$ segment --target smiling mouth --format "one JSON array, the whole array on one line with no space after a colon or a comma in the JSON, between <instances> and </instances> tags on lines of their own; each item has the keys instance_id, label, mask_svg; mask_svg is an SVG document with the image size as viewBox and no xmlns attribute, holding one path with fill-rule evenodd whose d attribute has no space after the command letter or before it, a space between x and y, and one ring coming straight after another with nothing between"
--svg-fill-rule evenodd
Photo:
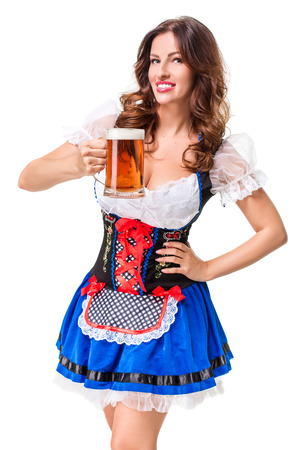
<instances>
[{"instance_id":1,"label":"smiling mouth","mask_svg":"<svg viewBox=\"0 0 300 450\"><path fill-rule=\"evenodd\" d=\"M170 90L174 88L176 85L172 83L161 82L157 82L156 84L157 88L157 92L165 92Z\"/></svg>"}]
</instances>

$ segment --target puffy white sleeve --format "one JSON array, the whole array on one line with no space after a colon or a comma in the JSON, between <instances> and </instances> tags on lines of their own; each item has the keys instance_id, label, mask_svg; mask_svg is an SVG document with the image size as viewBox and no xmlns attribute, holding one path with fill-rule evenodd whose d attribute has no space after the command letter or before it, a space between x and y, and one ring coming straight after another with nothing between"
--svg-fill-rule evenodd
<instances>
[{"instance_id":1,"label":"puffy white sleeve","mask_svg":"<svg viewBox=\"0 0 300 450\"><path fill-rule=\"evenodd\" d=\"M97 139L101 137L105 137L105 130L109 128L113 128L117 117L119 112L116 102L113 100L107 100L92 111L85 119L82 125L73 127L67 126L63 126L63 134L66 139L71 143L80 147L83 141L93 139Z\"/></svg>"},{"instance_id":2,"label":"puffy white sleeve","mask_svg":"<svg viewBox=\"0 0 300 450\"><path fill-rule=\"evenodd\" d=\"M229 202L233 202L241 200L264 185L268 179L267 175L262 171L256 168L256 154L253 141L247 133L230 135L227 139L224 139L214 156L214 165L209 173L212 185L211 193L215 194L219 191L221 199L221 205L224 206Z\"/></svg>"}]
</instances>

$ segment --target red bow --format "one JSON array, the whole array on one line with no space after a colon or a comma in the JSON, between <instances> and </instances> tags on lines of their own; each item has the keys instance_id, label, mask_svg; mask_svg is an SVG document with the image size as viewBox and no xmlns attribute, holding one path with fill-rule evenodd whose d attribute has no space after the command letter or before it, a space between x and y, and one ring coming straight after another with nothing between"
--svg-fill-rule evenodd
<instances>
[{"instance_id":1,"label":"red bow","mask_svg":"<svg viewBox=\"0 0 300 450\"><path fill-rule=\"evenodd\" d=\"M85 295L86 294L90 295L92 298L94 295L94 294L100 291L101 291L105 284L106 283L98 283L95 275L93 275L89 280L89 284L85 287L81 289L81 296Z\"/></svg>"},{"instance_id":2,"label":"red bow","mask_svg":"<svg viewBox=\"0 0 300 450\"><path fill-rule=\"evenodd\" d=\"M154 228L138 220L125 218L121 218L116 223L116 228L118 232L118 238L124 249L116 255L118 260L121 265L115 272L115 276L122 285L118 289L118 291L128 291L134 294L138 294L138 292L133 288L134 284L138 281L142 290L146 292L141 276L140 272L143 256L143 251L150 248L153 244L150 234ZM129 272L133 277L128 281L121 276L125 272ZM127 238L133 238L137 244L133 246L129 245ZM131 253L134 258L132 261L127 262L126 259ZM145 236L147 237L148 241L146 241ZM137 265L137 271L135 268Z\"/></svg>"},{"instance_id":3,"label":"red bow","mask_svg":"<svg viewBox=\"0 0 300 450\"><path fill-rule=\"evenodd\" d=\"M163 296L165 297L170 295L171 296L177 300L178 302L186 297L181 293L181 288L177 285L173 287L170 290L166 291L160 286L159 286L152 291L154 295L159 296Z\"/></svg>"}]
</instances>

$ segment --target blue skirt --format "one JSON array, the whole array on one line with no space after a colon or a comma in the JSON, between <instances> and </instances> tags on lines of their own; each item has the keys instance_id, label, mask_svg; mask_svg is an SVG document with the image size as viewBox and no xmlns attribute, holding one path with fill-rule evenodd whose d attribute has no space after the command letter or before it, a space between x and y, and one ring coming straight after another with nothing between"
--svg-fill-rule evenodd
<instances>
[{"instance_id":1,"label":"blue skirt","mask_svg":"<svg viewBox=\"0 0 300 450\"><path fill-rule=\"evenodd\" d=\"M137 345L129 345L125 343L111 342L105 339L98 340L83 333L78 323L83 311L83 304L86 300L87 295L81 296L81 290L88 285L89 272L77 290L65 315L57 343L57 347L60 353L57 370L60 374L76 383L82 383L85 388L96 390L107 390L157 394L161 396L176 396L194 393L212 388L216 385L215 378L228 373L231 369L230 360L233 356L228 344L226 336L212 302L207 284L203 282L196 282L181 290L185 298L178 303L174 322L170 324L168 331L163 333L158 339L154 338L147 342L142 342Z\"/></svg>"}]
</instances>

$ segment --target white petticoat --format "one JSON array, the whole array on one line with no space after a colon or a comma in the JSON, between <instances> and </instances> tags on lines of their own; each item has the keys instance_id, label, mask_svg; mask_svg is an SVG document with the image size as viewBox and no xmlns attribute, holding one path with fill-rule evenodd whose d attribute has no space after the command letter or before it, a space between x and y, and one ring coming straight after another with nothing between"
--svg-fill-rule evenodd
<instances>
[{"instance_id":1,"label":"white petticoat","mask_svg":"<svg viewBox=\"0 0 300 450\"><path fill-rule=\"evenodd\" d=\"M57 372L53 382L65 390L77 393L83 395L98 408L102 409L109 404L116 406L117 402L121 401L125 406L141 411L152 411L152 408L161 413L169 411L171 405L182 407L186 409L193 409L202 402L205 398L223 394L224 390L222 382L222 376L215 378L216 386L205 390L187 394L175 395L161 395L149 393L128 391L119 391L108 389L103 390L99 389L91 389L87 388L81 383L73 382Z\"/></svg>"}]
</instances>

